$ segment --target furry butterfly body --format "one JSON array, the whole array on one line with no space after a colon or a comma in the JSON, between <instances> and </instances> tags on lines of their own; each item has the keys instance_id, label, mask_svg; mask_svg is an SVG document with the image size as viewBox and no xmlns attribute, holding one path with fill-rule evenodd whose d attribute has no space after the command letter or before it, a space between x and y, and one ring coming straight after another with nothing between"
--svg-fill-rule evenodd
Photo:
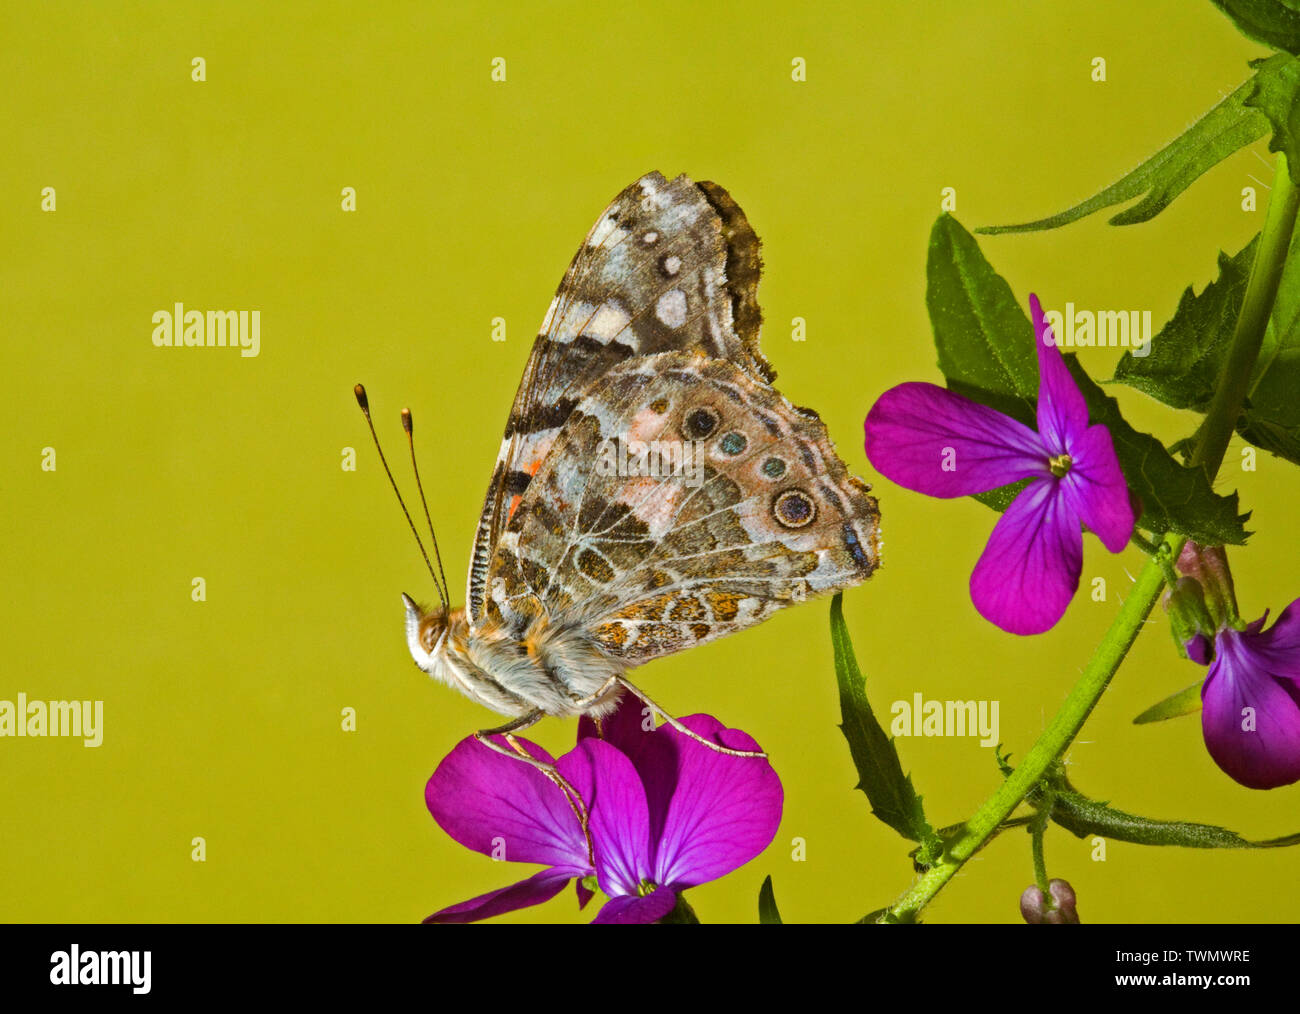
<instances>
[{"instance_id":1,"label":"furry butterfly body","mask_svg":"<svg viewBox=\"0 0 1300 1014\"><path fill-rule=\"evenodd\" d=\"M760 246L742 211L720 186L652 173L625 189L600 217L567 270L532 349L508 422L478 525L464 608L423 610L405 595L407 644L419 668L505 716L527 720L547 715L604 714L614 706L629 668L752 626L788 605L861 583L880 563L879 511L867 485L847 472L816 413L790 405L771 385L775 376L758 348ZM611 462L646 461L646 448L664 452L671 468L611 467Z\"/></svg>"}]
</instances>

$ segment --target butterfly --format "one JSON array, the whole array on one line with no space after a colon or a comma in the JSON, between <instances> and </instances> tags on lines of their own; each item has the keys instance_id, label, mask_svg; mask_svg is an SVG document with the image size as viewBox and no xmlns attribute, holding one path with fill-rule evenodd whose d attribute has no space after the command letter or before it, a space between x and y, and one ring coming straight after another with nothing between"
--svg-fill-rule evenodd
<instances>
[{"instance_id":1,"label":"butterfly","mask_svg":"<svg viewBox=\"0 0 1300 1014\"><path fill-rule=\"evenodd\" d=\"M880 513L868 485L847 471L816 412L794 406L772 387L775 374L759 349L760 242L738 204L717 184L651 173L624 189L599 217L566 271L532 347L509 417L481 512L468 573L465 607L452 608L444 574L436 607L424 608L404 594L408 649L419 668L512 721L477 735L487 745L507 753L492 738L517 732L548 715L602 717L628 690L688 735L692 735L625 678L634 666L749 628L788 605L860 584L880 565ZM370 420L363 387L356 394Z\"/></svg>"}]
</instances>

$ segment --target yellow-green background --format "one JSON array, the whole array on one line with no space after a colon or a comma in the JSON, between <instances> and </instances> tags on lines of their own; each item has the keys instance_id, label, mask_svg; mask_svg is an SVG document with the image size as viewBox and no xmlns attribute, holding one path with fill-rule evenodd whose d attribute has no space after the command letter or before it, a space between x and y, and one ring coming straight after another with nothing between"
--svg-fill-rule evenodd
<instances>
[{"instance_id":1,"label":"yellow-green background","mask_svg":"<svg viewBox=\"0 0 1300 1014\"><path fill-rule=\"evenodd\" d=\"M944 186L956 187L959 218L970 226L1038 217L1094 192L1160 146L1246 77L1246 60L1262 53L1204 2L498 5L454 12L436 4L11 4L0 63L0 326L3 331L3 698L104 699L106 735L97 751L72 740L0 739L0 917L9 920L412 920L527 874L455 846L425 812L423 782L453 743L494 716L421 676L405 652L398 591L432 598L430 583L376 463L350 389L364 380L394 458L403 459L397 408L413 407L433 512L458 595L480 499L529 344L568 259L608 198L649 169L722 182L742 204L765 244L765 346L785 395L819 409L852 469L873 479L861 449L861 419L878 393L903 379L938 379L923 296L926 239ZM840 734L824 602L813 602L739 636L648 666L638 681L675 712L711 711L768 748L786 787L785 816L773 847L745 869L692 893L701 919L754 921L760 880L771 873L786 919L848 921L890 901L912 880L904 842L870 816ZM1079 596L1056 631L1024 640L997 631L974 614L965 581L995 518L974 501L937 502L879 481L887 565L845 603L873 700L996 698L1006 745L1023 756L1116 611L1139 554L1111 557L1089 537L1083 577L1108 579L1106 603ZM1240 208L1241 187L1269 178L1263 141L1214 169L1154 223L1115 230L1101 216L1058 232L983 241L1023 303L1036 290L1048 306L1153 310L1159 327L1186 284L1213 278L1217 248L1237 251L1263 222ZM1234 785L1206 757L1196 717L1139 729L1131 716L1200 673L1177 656L1158 612L1068 758L1081 789L1143 814L1223 823L1256 838L1300 830L1300 787L1257 793ZM1050 870L1075 884L1084 920L1292 920L1300 899L1292 854L1151 850L1111 842L1106 862L1091 862L1089 845L1055 829L1047 840ZM1300 471L1266 455L1245 474L1234 442L1220 487L1240 489L1258 535L1231 557L1248 617L1300 595L1294 525ZM910 739L899 746L936 823L967 816L998 782L992 752L971 739ZM1027 839L1017 832L978 855L942 894L927 916L934 921L1017 921L1016 897L1032 877ZM151 315L178 300L193 308L262 310L262 354L153 347ZM1173 440L1194 423L1124 390L1131 418ZM511 918L578 921L571 894ZM556 752L572 741L573 725L549 719L536 736ZM1105 376L1118 353L1096 349L1084 361ZM42 187L57 187L57 212L39 211ZM40 471L42 447L57 448L57 473ZM357 188L358 211L340 211L342 187ZM507 58L507 83L489 80L494 56ZM207 838L207 862L190 861L192 837ZM791 82L791 58L807 59L807 83ZM192 57L207 59L207 82L190 81ZM207 579L207 602L190 601L192 577ZM1094 56L1107 59L1108 81L1089 80ZM807 318L807 342L790 341L794 316ZM357 709L357 732L340 731L342 708ZM489 340L496 316L509 322L504 345ZM339 467L346 446L359 451L355 474ZM791 861L792 839L806 840L806 862Z\"/></svg>"}]
</instances>

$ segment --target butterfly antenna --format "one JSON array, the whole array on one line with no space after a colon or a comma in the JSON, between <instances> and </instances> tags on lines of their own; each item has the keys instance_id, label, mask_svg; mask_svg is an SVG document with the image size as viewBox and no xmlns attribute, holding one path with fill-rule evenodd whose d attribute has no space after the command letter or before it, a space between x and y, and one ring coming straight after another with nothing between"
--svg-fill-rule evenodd
<instances>
[{"instance_id":1,"label":"butterfly antenna","mask_svg":"<svg viewBox=\"0 0 1300 1014\"><path fill-rule=\"evenodd\" d=\"M364 386L358 383L354 388L355 397L365 417L383 467L419 547L439 594L445 609L447 604L442 588L438 583L438 579L395 481L382 450L371 416Z\"/></svg>"},{"instance_id":2,"label":"butterfly antenna","mask_svg":"<svg viewBox=\"0 0 1300 1014\"><path fill-rule=\"evenodd\" d=\"M413 443L413 419L409 408L403 408L401 412L402 424L407 436L412 464L421 501L426 517L439 573L442 580L442 597L445 605L449 603L449 588L444 570L437 539L431 519L426 497L423 490Z\"/></svg>"}]
</instances>

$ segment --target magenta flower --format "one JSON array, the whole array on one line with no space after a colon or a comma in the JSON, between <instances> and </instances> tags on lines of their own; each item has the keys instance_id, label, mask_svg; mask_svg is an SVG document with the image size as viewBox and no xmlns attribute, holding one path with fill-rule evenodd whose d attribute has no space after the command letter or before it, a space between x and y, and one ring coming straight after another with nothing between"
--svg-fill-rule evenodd
<instances>
[{"instance_id":1,"label":"magenta flower","mask_svg":"<svg viewBox=\"0 0 1300 1014\"><path fill-rule=\"evenodd\" d=\"M594 923L651 923L672 912L679 891L719 878L754 858L772 841L780 821L784 794L778 777L766 758L735 757L715 752L666 725L643 732L640 702L626 699L617 712L602 722L604 738L597 738L595 724L583 718L576 747L553 763L587 805L594 866L578 818L558 787L536 768L500 755L468 736L438 766L426 787L426 803L435 820L453 839L470 849L510 861L544 864L547 868L522 881L434 913L425 922L446 923L471 922L547 901L576 878L580 908L592 897L580 880L594 874L608 899ZM760 749L743 731L727 729L710 715L693 715L680 721L694 733L733 750ZM519 740L535 757L551 761L541 747Z\"/></svg>"},{"instance_id":2,"label":"magenta flower","mask_svg":"<svg viewBox=\"0 0 1300 1014\"><path fill-rule=\"evenodd\" d=\"M1089 425L1087 406L1064 361L1036 297L1030 297L1040 375L1036 431L1003 413L933 384L912 381L887 390L872 407L865 422L865 452L875 468L898 485L932 496L950 498L986 492L1026 479L1031 480L1001 515L970 579L970 594L978 612L991 622L1012 633L1033 634L1048 630L1060 619L1078 586L1082 565L1082 524L1092 530L1112 553L1122 551L1133 533L1135 514L1109 431L1102 425Z\"/></svg>"},{"instance_id":3,"label":"magenta flower","mask_svg":"<svg viewBox=\"0 0 1300 1014\"><path fill-rule=\"evenodd\" d=\"M1240 631L1226 626L1215 632L1215 654L1202 690L1202 729L1208 752L1223 771L1244 786L1266 790L1300 781L1300 598L1291 603L1268 631L1263 630L1267 614ZM1208 654L1203 643L1190 656L1204 664Z\"/></svg>"}]
</instances>

